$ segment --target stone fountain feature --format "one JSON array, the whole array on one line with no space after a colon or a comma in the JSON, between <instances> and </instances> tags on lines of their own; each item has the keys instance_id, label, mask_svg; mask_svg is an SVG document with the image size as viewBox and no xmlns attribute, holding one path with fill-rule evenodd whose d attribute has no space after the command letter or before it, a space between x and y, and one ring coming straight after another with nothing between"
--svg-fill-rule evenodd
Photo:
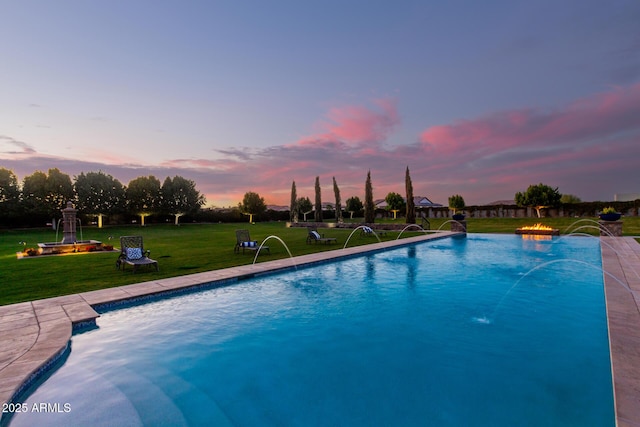
<instances>
[{"instance_id":1,"label":"stone fountain feature","mask_svg":"<svg viewBox=\"0 0 640 427\"><path fill-rule=\"evenodd\" d=\"M64 209L61 210L63 217L63 239L61 243L66 244L72 243L76 243L77 240L76 235L77 214L77 210L70 201L69 201Z\"/></svg>"},{"instance_id":2,"label":"stone fountain feature","mask_svg":"<svg viewBox=\"0 0 640 427\"><path fill-rule=\"evenodd\" d=\"M86 240L78 241L76 232L77 230L77 211L70 200L64 209L61 210L62 214L63 232L63 238L61 242L38 243L38 250L39 254L46 255L60 254L78 252L86 252L99 251L103 250L102 246L102 242L95 240Z\"/></svg>"}]
</instances>

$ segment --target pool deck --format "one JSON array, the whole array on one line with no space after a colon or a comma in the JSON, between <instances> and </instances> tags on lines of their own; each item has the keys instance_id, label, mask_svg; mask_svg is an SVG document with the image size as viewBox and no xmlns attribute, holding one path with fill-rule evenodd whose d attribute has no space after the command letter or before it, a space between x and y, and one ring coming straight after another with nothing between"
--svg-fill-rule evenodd
<instances>
[{"instance_id":1,"label":"pool deck","mask_svg":"<svg viewBox=\"0 0 640 427\"><path fill-rule=\"evenodd\" d=\"M630 237L601 237L601 243L603 268L608 274L604 275L609 335L613 377L617 425L621 427L634 426L640 426L640 244L634 239Z\"/></svg>"},{"instance_id":2,"label":"pool deck","mask_svg":"<svg viewBox=\"0 0 640 427\"><path fill-rule=\"evenodd\" d=\"M0 307L0 403L10 403L37 377L46 371L47 367L68 349L74 325L92 322L100 315L92 308L99 305L121 302L195 287L205 284L211 286L293 267L294 261L290 258L165 279L155 280L124 286L4 306ZM603 268L615 278L605 274L605 289L615 396L617 426L640 426L640 245L633 238L625 237L619 238L601 237ZM295 257L295 266L315 264L346 256L352 256L435 239L456 236L464 233L442 232L380 243Z\"/></svg>"}]
</instances>

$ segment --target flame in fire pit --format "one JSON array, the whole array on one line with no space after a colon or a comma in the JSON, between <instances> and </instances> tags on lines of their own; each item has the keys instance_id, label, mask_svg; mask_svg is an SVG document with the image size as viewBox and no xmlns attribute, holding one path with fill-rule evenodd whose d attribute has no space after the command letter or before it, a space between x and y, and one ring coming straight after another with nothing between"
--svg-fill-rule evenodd
<instances>
[{"instance_id":1,"label":"flame in fire pit","mask_svg":"<svg viewBox=\"0 0 640 427\"><path fill-rule=\"evenodd\" d=\"M526 226L519 228L522 230L553 230L551 227L543 225L544 224L538 223L532 226Z\"/></svg>"}]
</instances>

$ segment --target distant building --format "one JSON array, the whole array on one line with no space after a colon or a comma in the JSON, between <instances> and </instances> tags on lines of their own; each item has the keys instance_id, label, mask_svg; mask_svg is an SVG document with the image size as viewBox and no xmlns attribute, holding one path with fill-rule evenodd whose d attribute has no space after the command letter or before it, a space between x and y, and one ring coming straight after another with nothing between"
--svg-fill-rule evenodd
<instances>
[{"instance_id":1,"label":"distant building","mask_svg":"<svg viewBox=\"0 0 640 427\"><path fill-rule=\"evenodd\" d=\"M618 193L614 194L614 201L618 201L622 202L627 201L633 201L639 199L640 199L640 193Z\"/></svg>"},{"instance_id":2,"label":"distant building","mask_svg":"<svg viewBox=\"0 0 640 427\"><path fill-rule=\"evenodd\" d=\"M374 205L376 209L386 209L388 205L387 204L385 199L378 199L374 200Z\"/></svg>"},{"instance_id":3,"label":"distant building","mask_svg":"<svg viewBox=\"0 0 640 427\"><path fill-rule=\"evenodd\" d=\"M416 208L442 207L444 205L432 202L429 198L422 196L417 196L413 198L414 200L414 204ZM385 199L379 199L374 202L374 206L375 204L376 209L386 209L388 205L387 204ZM406 197L402 197L406 201Z\"/></svg>"},{"instance_id":4,"label":"distant building","mask_svg":"<svg viewBox=\"0 0 640 427\"><path fill-rule=\"evenodd\" d=\"M443 205L441 204L432 202L429 198L421 196L417 196L419 197L414 197L414 203L416 207L416 208L421 207L427 208L428 207L442 207Z\"/></svg>"},{"instance_id":5,"label":"distant building","mask_svg":"<svg viewBox=\"0 0 640 427\"><path fill-rule=\"evenodd\" d=\"M273 205L268 205L266 206L267 210L270 210L278 212L282 212L289 211L290 207L289 206Z\"/></svg>"},{"instance_id":6,"label":"distant building","mask_svg":"<svg viewBox=\"0 0 640 427\"><path fill-rule=\"evenodd\" d=\"M328 211L335 210L335 205L334 203L326 202L322 202L321 207L323 211ZM315 210L315 204L313 204L312 211ZM344 210L344 206L342 206L343 211Z\"/></svg>"},{"instance_id":7,"label":"distant building","mask_svg":"<svg viewBox=\"0 0 640 427\"><path fill-rule=\"evenodd\" d=\"M516 205L516 204L515 200L511 199L508 199L504 200L498 200L485 204L485 206L501 206L499 205L507 206L511 206Z\"/></svg>"}]
</instances>

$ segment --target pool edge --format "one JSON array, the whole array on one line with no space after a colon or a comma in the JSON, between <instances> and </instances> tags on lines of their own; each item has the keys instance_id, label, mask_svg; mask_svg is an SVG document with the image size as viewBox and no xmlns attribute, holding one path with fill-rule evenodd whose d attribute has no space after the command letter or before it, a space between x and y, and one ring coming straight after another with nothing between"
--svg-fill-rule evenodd
<instances>
[{"instance_id":1,"label":"pool edge","mask_svg":"<svg viewBox=\"0 0 640 427\"><path fill-rule=\"evenodd\" d=\"M635 239L627 237L601 237L601 251L604 281L610 352L616 423L620 427L634 426L640 427L640 275L640 245Z\"/></svg>"}]
</instances>

